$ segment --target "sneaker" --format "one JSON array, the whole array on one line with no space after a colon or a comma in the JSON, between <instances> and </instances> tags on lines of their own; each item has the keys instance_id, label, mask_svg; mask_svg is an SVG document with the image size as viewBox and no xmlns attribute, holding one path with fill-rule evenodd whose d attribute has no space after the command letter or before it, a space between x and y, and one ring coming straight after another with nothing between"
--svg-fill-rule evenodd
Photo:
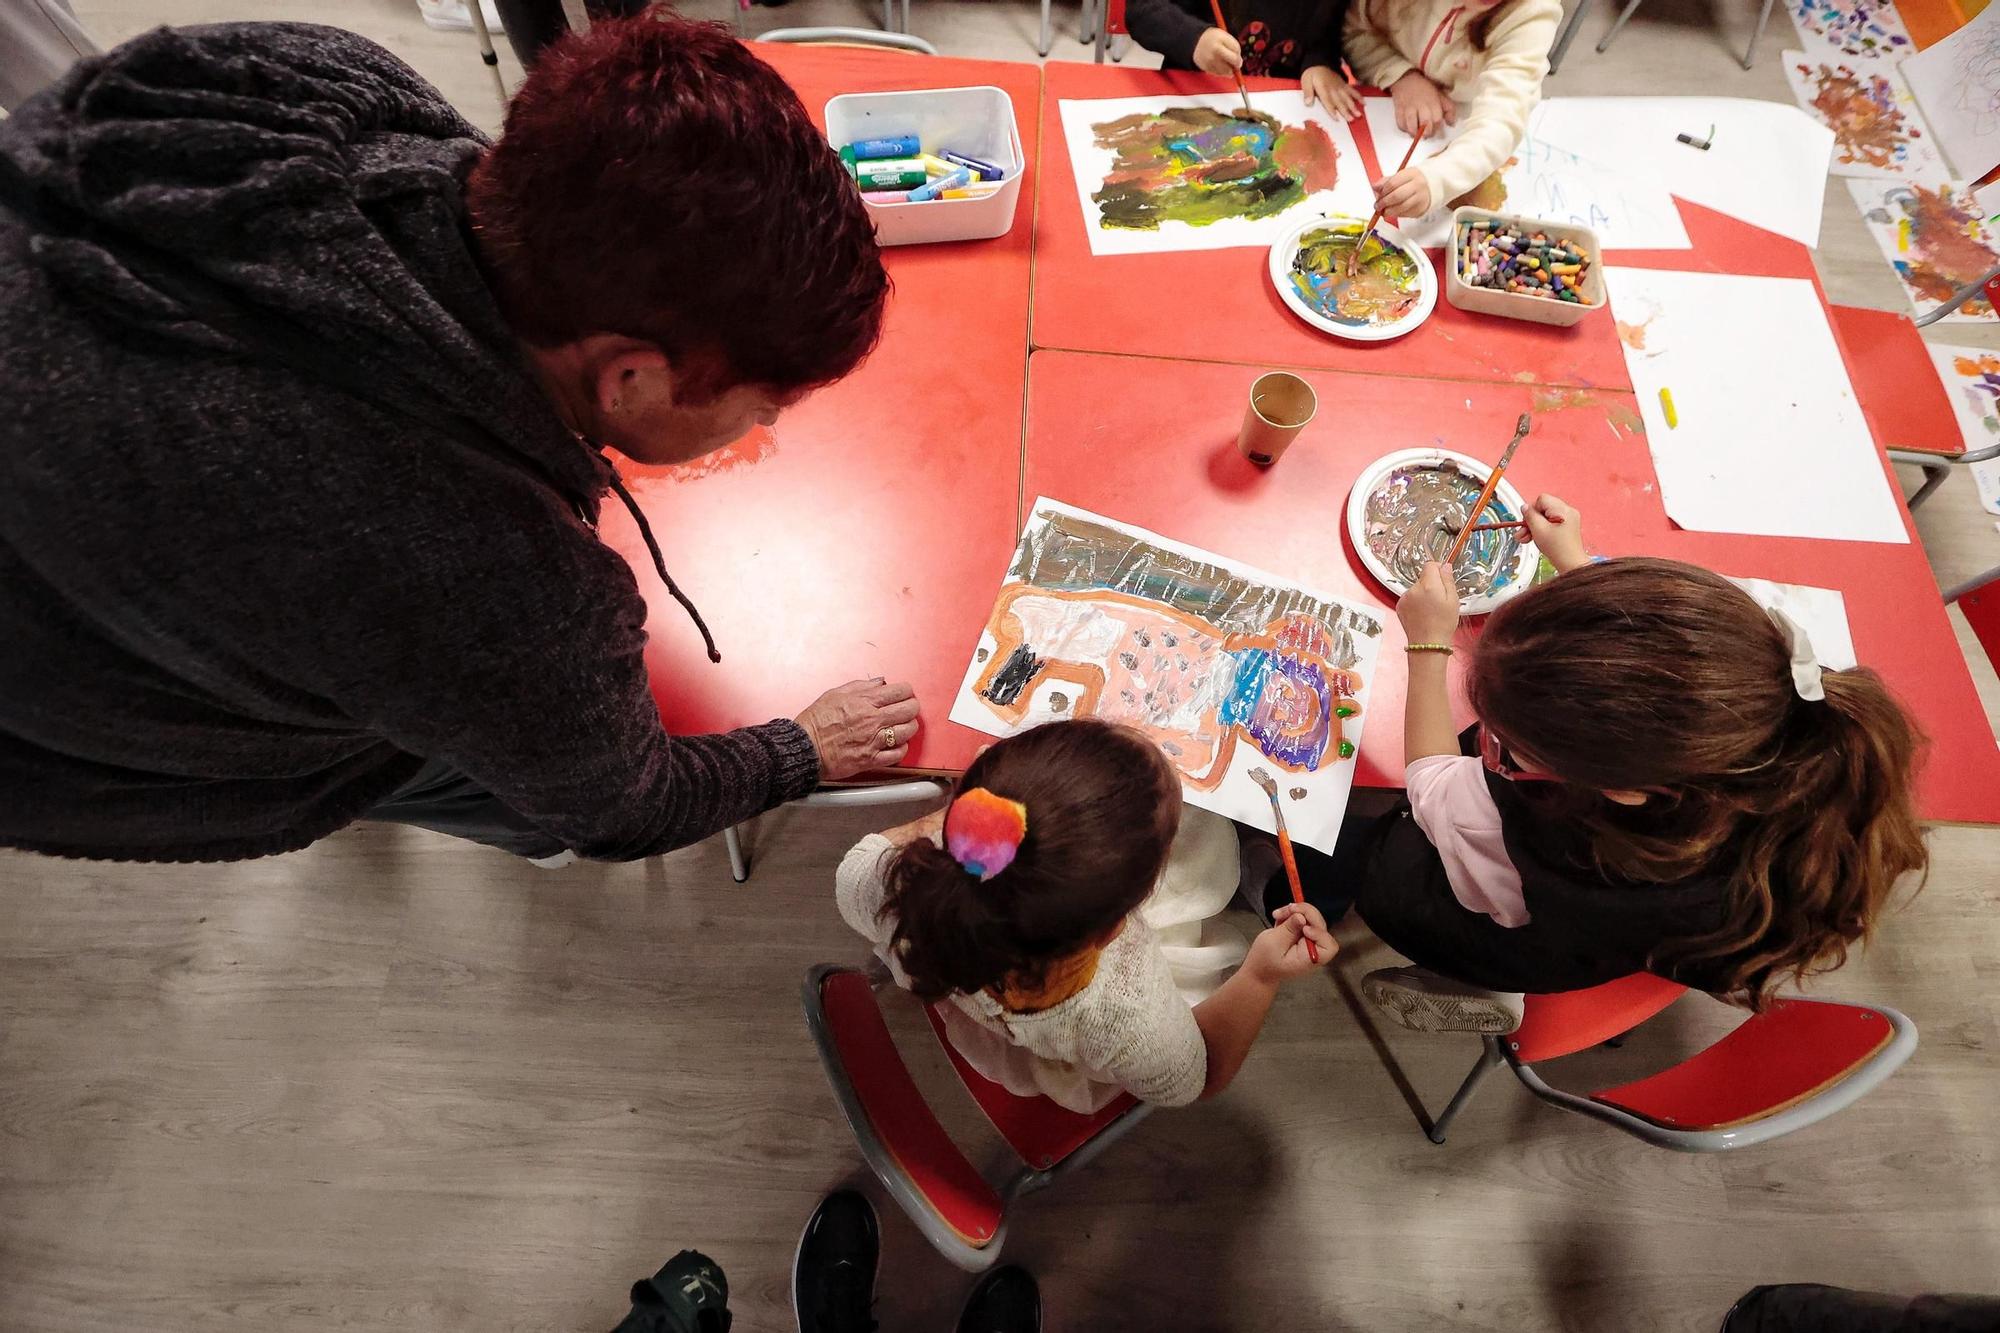
<instances>
[{"instance_id":1,"label":"sneaker","mask_svg":"<svg viewBox=\"0 0 2000 1333\"><path fill-rule=\"evenodd\" d=\"M804 1229L795 1258L793 1273L793 1302L799 1333L871 1333L878 1327L871 1312L880 1245L878 1221L872 1207L860 1193L845 1190L831 1194L821 1202Z\"/></svg>"},{"instance_id":2,"label":"sneaker","mask_svg":"<svg viewBox=\"0 0 2000 1333\"><path fill-rule=\"evenodd\" d=\"M1361 988L1372 1002L1406 1028L1421 1032L1466 1032L1488 1035L1510 1034L1520 1026L1525 1012L1521 993L1496 992L1456 982L1415 966L1375 970L1362 979Z\"/></svg>"},{"instance_id":3,"label":"sneaker","mask_svg":"<svg viewBox=\"0 0 2000 1333\"><path fill-rule=\"evenodd\" d=\"M643 1333L668 1328L694 1333L729 1333L733 1319L728 1307L728 1284L723 1272L708 1256L686 1249L669 1260L653 1277L635 1283L630 1294L633 1309L613 1333Z\"/></svg>"},{"instance_id":4,"label":"sneaker","mask_svg":"<svg viewBox=\"0 0 2000 1333\"><path fill-rule=\"evenodd\" d=\"M1009 1264L984 1275L970 1293L958 1324L958 1333L1040 1333L1042 1325L1039 1292L1033 1277L1023 1269Z\"/></svg>"},{"instance_id":5,"label":"sneaker","mask_svg":"<svg viewBox=\"0 0 2000 1333\"><path fill-rule=\"evenodd\" d=\"M573 850L565 849L550 856L527 858L532 865L542 869L559 869L575 863L578 858Z\"/></svg>"}]
</instances>

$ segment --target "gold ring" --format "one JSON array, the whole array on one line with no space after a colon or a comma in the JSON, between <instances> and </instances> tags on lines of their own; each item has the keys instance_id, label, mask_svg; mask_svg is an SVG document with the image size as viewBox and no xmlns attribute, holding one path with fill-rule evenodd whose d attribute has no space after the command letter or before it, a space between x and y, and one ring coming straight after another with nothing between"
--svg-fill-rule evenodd
<instances>
[{"instance_id":1,"label":"gold ring","mask_svg":"<svg viewBox=\"0 0 2000 1333\"><path fill-rule=\"evenodd\" d=\"M894 727L884 727L881 732L879 749L885 752L897 748Z\"/></svg>"}]
</instances>

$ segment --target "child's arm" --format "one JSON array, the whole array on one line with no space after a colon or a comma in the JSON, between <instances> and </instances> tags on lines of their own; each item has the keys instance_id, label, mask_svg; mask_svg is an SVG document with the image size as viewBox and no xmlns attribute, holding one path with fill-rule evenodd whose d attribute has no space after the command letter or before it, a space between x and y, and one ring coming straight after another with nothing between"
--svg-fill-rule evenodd
<instances>
[{"instance_id":1,"label":"child's arm","mask_svg":"<svg viewBox=\"0 0 2000 1333\"><path fill-rule=\"evenodd\" d=\"M1322 104L1330 113L1351 121L1361 110L1360 98L1343 73L1342 30L1346 12L1345 0L1321 0L1312 7L1314 19L1323 21L1322 26L1308 32L1302 42L1299 60L1301 85L1306 105Z\"/></svg>"},{"instance_id":2,"label":"child's arm","mask_svg":"<svg viewBox=\"0 0 2000 1333\"><path fill-rule=\"evenodd\" d=\"M1234 37L1170 0L1128 0L1126 17L1129 34L1137 44L1161 55L1167 68L1200 69L1208 73L1225 75L1242 64L1240 48Z\"/></svg>"},{"instance_id":3,"label":"child's arm","mask_svg":"<svg viewBox=\"0 0 2000 1333\"><path fill-rule=\"evenodd\" d=\"M1238 972L1192 1011L1207 1051L1206 1074L1201 1094L1203 1100L1220 1094L1234 1079L1262 1029L1281 982L1309 974L1330 961L1338 949L1319 911L1309 904L1287 904L1274 913L1274 925L1258 936ZM1319 949L1319 963L1313 962L1306 944L1309 939Z\"/></svg>"},{"instance_id":4,"label":"child's arm","mask_svg":"<svg viewBox=\"0 0 2000 1333\"><path fill-rule=\"evenodd\" d=\"M1406 653L1409 671L1405 708L1406 764L1434 755L1458 755L1459 749L1451 715L1448 686L1449 652L1419 650ZM1446 564L1433 561L1425 566L1418 580L1398 603L1397 613L1410 645L1429 644L1449 645L1459 621L1459 597Z\"/></svg>"},{"instance_id":5,"label":"child's arm","mask_svg":"<svg viewBox=\"0 0 2000 1333\"><path fill-rule=\"evenodd\" d=\"M1519 145L1529 116L1540 97L1550 50L1562 12L1555 0L1528 0L1498 22L1489 35L1486 64L1473 85L1459 135L1442 152L1410 168L1421 173L1429 188L1429 206L1437 206L1459 197L1492 174Z\"/></svg>"},{"instance_id":6,"label":"child's arm","mask_svg":"<svg viewBox=\"0 0 2000 1333\"><path fill-rule=\"evenodd\" d=\"M1385 33L1375 27L1369 17L1370 6L1385 4L1388 0L1350 0L1342 31L1342 44L1347 64L1362 83L1386 89L1404 74L1415 68L1412 62L1406 59Z\"/></svg>"},{"instance_id":7,"label":"child's arm","mask_svg":"<svg viewBox=\"0 0 2000 1333\"><path fill-rule=\"evenodd\" d=\"M1590 563L1591 559L1584 549L1580 512L1554 495L1545 493L1537 497L1524 513L1531 537L1542 554L1560 574Z\"/></svg>"}]
</instances>

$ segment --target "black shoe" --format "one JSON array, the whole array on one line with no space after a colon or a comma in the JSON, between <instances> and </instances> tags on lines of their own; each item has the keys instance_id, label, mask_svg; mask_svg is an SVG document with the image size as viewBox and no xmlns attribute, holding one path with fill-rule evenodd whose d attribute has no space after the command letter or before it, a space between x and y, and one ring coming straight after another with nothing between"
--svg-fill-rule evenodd
<instances>
[{"instance_id":1,"label":"black shoe","mask_svg":"<svg viewBox=\"0 0 2000 1333\"><path fill-rule=\"evenodd\" d=\"M873 1208L860 1193L840 1190L824 1199L809 1220L800 1241L793 1268L793 1303L800 1333L871 1333L878 1327L871 1313L880 1246L878 1222Z\"/></svg>"},{"instance_id":2,"label":"black shoe","mask_svg":"<svg viewBox=\"0 0 2000 1333\"><path fill-rule=\"evenodd\" d=\"M729 1286L721 1269L708 1257L690 1249L673 1256L653 1277L635 1283L630 1294L633 1309L613 1333L729 1333L732 1317L727 1307Z\"/></svg>"},{"instance_id":3,"label":"black shoe","mask_svg":"<svg viewBox=\"0 0 2000 1333\"><path fill-rule=\"evenodd\" d=\"M977 1283L968 1298L958 1324L958 1333L1040 1333L1042 1323L1039 1290L1033 1278L1025 1269L1010 1265L988 1273Z\"/></svg>"}]
</instances>

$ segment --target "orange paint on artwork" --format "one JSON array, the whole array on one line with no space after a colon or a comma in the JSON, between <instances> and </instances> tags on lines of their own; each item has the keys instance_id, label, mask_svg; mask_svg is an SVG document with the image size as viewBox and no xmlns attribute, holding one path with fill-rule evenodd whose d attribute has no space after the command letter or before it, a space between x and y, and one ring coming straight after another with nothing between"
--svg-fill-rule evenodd
<instances>
[{"instance_id":1,"label":"orange paint on artwork","mask_svg":"<svg viewBox=\"0 0 2000 1333\"><path fill-rule=\"evenodd\" d=\"M1914 184L1901 204L1911 225L1910 261L1896 263L1910 289L1930 301L1944 302L1956 291L1982 277L1996 263L1996 253L1979 239L1984 234L1978 209L1969 206L1969 196L1958 196L1949 184L1930 189ZM1982 296L1969 300L1963 308L1967 314L1980 315L1992 312L1989 302Z\"/></svg>"},{"instance_id":2,"label":"orange paint on artwork","mask_svg":"<svg viewBox=\"0 0 2000 1333\"><path fill-rule=\"evenodd\" d=\"M1958 374L1969 378L1981 375L2000 375L2000 357L1992 354L1983 354L1976 357L1958 356L1954 358L1954 369Z\"/></svg>"},{"instance_id":3,"label":"orange paint on artwork","mask_svg":"<svg viewBox=\"0 0 2000 1333\"><path fill-rule=\"evenodd\" d=\"M1450 201L1450 207L1471 207L1488 211L1498 211L1505 205L1508 195L1503 173L1518 164L1518 158L1510 156L1501 167L1455 200Z\"/></svg>"},{"instance_id":4,"label":"orange paint on artwork","mask_svg":"<svg viewBox=\"0 0 2000 1333\"><path fill-rule=\"evenodd\" d=\"M653 480L689 482L728 472L766 460L778 451L776 437L771 427L757 425L737 441L721 449L685 463L673 464L646 464L621 456L614 458L619 473L626 481Z\"/></svg>"},{"instance_id":5,"label":"orange paint on artwork","mask_svg":"<svg viewBox=\"0 0 2000 1333\"><path fill-rule=\"evenodd\" d=\"M1835 133L1839 163L1887 169L1906 154L1906 142L1921 135L1895 104L1894 88L1883 75L1860 75L1847 66L1801 65L1798 70L1816 82L1812 105L1826 125Z\"/></svg>"}]
</instances>

